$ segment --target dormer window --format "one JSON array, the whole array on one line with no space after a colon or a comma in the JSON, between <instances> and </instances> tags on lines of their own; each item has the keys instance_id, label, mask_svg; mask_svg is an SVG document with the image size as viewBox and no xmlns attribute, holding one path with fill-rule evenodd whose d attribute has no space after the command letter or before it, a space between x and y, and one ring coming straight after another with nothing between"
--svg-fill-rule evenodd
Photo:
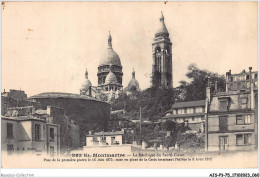
<instances>
[{"instance_id":1,"label":"dormer window","mask_svg":"<svg viewBox=\"0 0 260 178\"><path fill-rule=\"evenodd\" d=\"M228 111L228 98L220 98L219 101L219 111Z\"/></svg>"}]
</instances>

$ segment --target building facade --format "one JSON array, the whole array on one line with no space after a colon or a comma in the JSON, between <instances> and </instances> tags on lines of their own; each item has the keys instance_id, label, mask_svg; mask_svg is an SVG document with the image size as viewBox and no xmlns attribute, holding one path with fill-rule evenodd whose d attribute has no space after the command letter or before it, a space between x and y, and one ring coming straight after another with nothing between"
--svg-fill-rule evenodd
<instances>
[{"instance_id":1,"label":"building facade","mask_svg":"<svg viewBox=\"0 0 260 178\"><path fill-rule=\"evenodd\" d=\"M257 149L258 119L257 113L258 99L257 101L258 93L257 72L251 72L252 68L249 68L249 72L245 72L245 70L238 74L231 74L231 71L226 73L226 92L221 92L211 93L209 85L207 88L207 100L206 123L205 146L206 151L213 151L236 150L252 150Z\"/></svg>"},{"instance_id":2,"label":"building facade","mask_svg":"<svg viewBox=\"0 0 260 178\"><path fill-rule=\"evenodd\" d=\"M18 107L16 108L10 108L5 116L1 116L1 144L3 153L7 153L7 155L18 154L31 153L37 155L45 155L47 154L51 156L59 155L60 151L60 130L59 125L51 123L51 120L47 120L36 117L35 112L35 107Z\"/></svg>"},{"instance_id":3,"label":"building facade","mask_svg":"<svg viewBox=\"0 0 260 178\"><path fill-rule=\"evenodd\" d=\"M163 13L160 19L160 26L158 30L155 35L154 41L152 44L153 66L152 64L152 79L151 84L152 82L152 87L158 87L171 88L173 87L172 70L172 45L171 40L170 40L168 31L164 22L164 18Z\"/></svg>"},{"instance_id":4,"label":"building facade","mask_svg":"<svg viewBox=\"0 0 260 178\"><path fill-rule=\"evenodd\" d=\"M205 122L205 100L200 100L196 101L180 102L179 102L172 105L172 109L166 112L164 117L162 117L161 121L164 122L168 120L171 120L180 124L180 123L184 123L193 131L200 132L204 132Z\"/></svg>"},{"instance_id":5,"label":"building facade","mask_svg":"<svg viewBox=\"0 0 260 178\"><path fill-rule=\"evenodd\" d=\"M96 132L92 134L90 131L90 133L86 138L86 146L88 147L95 146L99 146L116 145L122 145L123 143L123 136L125 133L123 129L122 131L118 131L104 132Z\"/></svg>"}]
</instances>

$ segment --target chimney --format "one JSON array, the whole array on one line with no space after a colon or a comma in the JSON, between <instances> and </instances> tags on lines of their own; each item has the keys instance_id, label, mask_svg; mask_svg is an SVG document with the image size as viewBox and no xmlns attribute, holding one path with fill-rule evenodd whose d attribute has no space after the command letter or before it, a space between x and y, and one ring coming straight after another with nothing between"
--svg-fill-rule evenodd
<instances>
[{"instance_id":1,"label":"chimney","mask_svg":"<svg viewBox=\"0 0 260 178\"><path fill-rule=\"evenodd\" d=\"M34 115L35 115L35 108L36 107L32 106L31 114Z\"/></svg>"},{"instance_id":2,"label":"chimney","mask_svg":"<svg viewBox=\"0 0 260 178\"><path fill-rule=\"evenodd\" d=\"M231 70L228 71L230 72L226 72L226 92L230 91L229 90L229 84L230 80Z\"/></svg>"},{"instance_id":3,"label":"chimney","mask_svg":"<svg viewBox=\"0 0 260 178\"><path fill-rule=\"evenodd\" d=\"M254 89L253 91L254 87L254 82L252 82L252 67L249 67L249 84L250 88L249 86L250 92L250 104L249 102L250 106L248 106L252 109L254 109L254 103L255 105L254 100Z\"/></svg>"},{"instance_id":4,"label":"chimney","mask_svg":"<svg viewBox=\"0 0 260 178\"><path fill-rule=\"evenodd\" d=\"M51 116L51 106L47 106L47 115L50 116Z\"/></svg>"},{"instance_id":5,"label":"chimney","mask_svg":"<svg viewBox=\"0 0 260 178\"><path fill-rule=\"evenodd\" d=\"M91 86L89 86L89 96L92 97L92 93Z\"/></svg>"},{"instance_id":6,"label":"chimney","mask_svg":"<svg viewBox=\"0 0 260 178\"><path fill-rule=\"evenodd\" d=\"M210 77L208 77L208 83L207 87L210 87Z\"/></svg>"},{"instance_id":7,"label":"chimney","mask_svg":"<svg viewBox=\"0 0 260 178\"><path fill-rule=\"evenodd\" d=\"M215 81L215 91L216 93L218 88L217 87L218 83L219 82Z\"/></svg>"},{"instance_id":8,"label":"chimney","mask_svg":"<svg viewBox=\"0 0 260 178\"><path fill-rule=\"evenodd\" d=\"M210 77L208 77L208 86L206 88L206 100L207 98L210 103L211 97L211 86Z\"/></svg>"}]
</instances>

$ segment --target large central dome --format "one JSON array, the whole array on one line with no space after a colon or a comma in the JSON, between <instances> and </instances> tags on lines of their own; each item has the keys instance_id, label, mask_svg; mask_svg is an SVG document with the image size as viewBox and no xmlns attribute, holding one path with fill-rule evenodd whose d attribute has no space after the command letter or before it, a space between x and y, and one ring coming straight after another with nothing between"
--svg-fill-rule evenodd
<instances>
[{"instance_id":1,"label":"large central dome","mask_svg":"<svg viewBox=\"0 0 260 178\"><path fill-rule=\"evenodd\" d=\"M121 66L121 62L119 57L117 53L111 48L109 48L102 54L99 64L99 66L110 65L110 64L114 65Z\"/></svg>"},{"instance_id":2,"label":"large central dome","mask_svg":"<svg viewBox=\"0 0 260 178\"><path fill-rule=\"evenodd\" d=\"M108 43L108 47L104 53L102 54L99 64L99 66L103 66L113 64L111 65L121 66L121 62L119 57L117 53L113 50L112 45L112 38L109 32Z\"/></svg>"}]
</instances>

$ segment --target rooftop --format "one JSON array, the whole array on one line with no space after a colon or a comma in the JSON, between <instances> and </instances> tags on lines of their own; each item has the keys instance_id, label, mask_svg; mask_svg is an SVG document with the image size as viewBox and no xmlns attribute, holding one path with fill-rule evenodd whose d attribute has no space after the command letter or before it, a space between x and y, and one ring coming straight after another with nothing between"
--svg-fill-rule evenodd
<instances>
[{"instance_id":1,"label":"rooftop","mask_svg":"<svg viewBox=\"0 0 260 178\"><path fill-rule=\"evenodd\" d=\"M103 136L117 135L123 135L124 133L124 131L116 131L112 132L97 132L92 135L87 135L90 136L102 136L105 135Z\"/></svg>"},{"instance_id":2,"label":"rooftop","mask_svg":"<svg viewBox=\"0 0 260 178\"><path fill-rule=\"evenodd\" d=\"M45 122L47 121L44 120L31 115L26 115L28 116L23 116L13 117L1 116L1 119L5 119L10 120L19 121L34 120Z\"/></svg>"},{"instance_id":3,"label":"rooftop","mask_svg":"<svg viewBox=\"0 0 260 178\"><path fill-rule=\"evenodd\" d=\"M31 99L46 98L67 98L82 99L89 100L100 101L94 98L89 96L76 94L70 93L53 92L44 92L46 93L41 93L30 97L27 99Z\"/></svg>"},{"instance_id":4,"label":"rooftop","mask_svg":"<svg viewBox=\"0 0 260 178\"><path fill-rule=\"evenodd\" d=\"M205 106L205 100L198 100L196 101L190 101L184 102L180 102L173 104L171 108L173 109L176 108L183 108L192 107L201 106Z\"/></svg>"}]
</instances>

